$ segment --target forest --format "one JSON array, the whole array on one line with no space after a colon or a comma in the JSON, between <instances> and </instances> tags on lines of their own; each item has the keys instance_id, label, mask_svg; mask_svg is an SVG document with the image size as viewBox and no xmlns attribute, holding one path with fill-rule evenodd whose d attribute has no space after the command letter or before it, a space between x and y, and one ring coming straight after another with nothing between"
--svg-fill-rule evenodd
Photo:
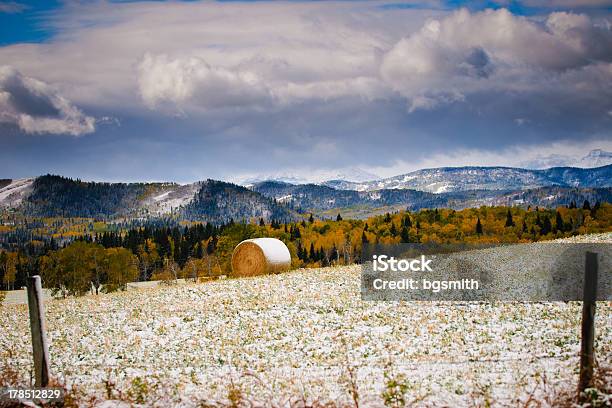
<instances>
[{"instance_id":1,"label":"forest","mask_svg":"<svg viewBox=\"0 0 612 408\"><path fill-rule=\"evenodd\" d=\"M456 211L451 209L429 209L416 212L402 211L371 217L365 220L345 219L339 212L333 220L315 218L311 213L298 222L266 221L262 218L239 222L232 220L220 225L199 222L161 223L149 225L112 224L92 219L68 218L29 219L20 245L5 245L0 252L0 281L3 289L9 290L24 286L27 275L41 274L43 285L65 295L80 295L92 290L110 291L124 289L127 282L157 280L170 281L181 278L196 279L206 277L231 276L230 260L233 249L241 240L260 237L275 237L285 242L291 252L294 268L359 263L363 243L518 243L548 240L582 234L612 231L612 205L608 203L590 203L586 201L579 205L574 202L556 209L508 207L484 207ZM13 221L4 218L0 227L0 237L18 231Z\"/></svg>"}]
</instances>

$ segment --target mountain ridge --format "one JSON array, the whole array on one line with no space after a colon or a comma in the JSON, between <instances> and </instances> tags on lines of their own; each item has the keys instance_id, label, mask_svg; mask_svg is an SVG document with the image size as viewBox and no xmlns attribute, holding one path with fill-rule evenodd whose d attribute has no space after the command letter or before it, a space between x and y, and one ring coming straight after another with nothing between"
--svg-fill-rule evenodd
<instances>
[{"instance_id":1,"label":"mountain ridge","mask_svg":"<svg viewBox=\"0 0 612 408\"><path fill-rule=\"evenodd\" d=\"M526 189L550 186L577 187L612 187L612 164L595 168L559 167L537 170L514 167L498 166L478 166L446 167L423 169L371 182L357 183L340 180L329 181L323 184L329 187L346 190L369 191L384 189L412 189L436 193L476 190L491 190Z\"/></svg>"},{"instance_id":2,"label":"mountain ridge","mask_svg":"<svg viewBox=\"0 0 612 408\"><path fill-rule=\"evenodd\" d=\"M482 166L447 167L426 169L369 183L353 183L339 180L321 184L295 184L273 181L258 182L249 188L231 183L209 179L188 184L166 182L132 183L87 182L59 176L47 175L31 179L2 179L0 189L0 209L14 209L33 216L65 216L123 218L132 219L170 217L219 223L234 220L259 218L288 220L298 218L301 211L322 213L336 209L360 207L366 212L383 207L416 210L423 208L446 207L457 209L485 205L537 205L546 206L565 205L572 201L612 201L612 165L590 169L564 167L536 170L499 166L490 167Z\"/></svg>"}]
</instances>

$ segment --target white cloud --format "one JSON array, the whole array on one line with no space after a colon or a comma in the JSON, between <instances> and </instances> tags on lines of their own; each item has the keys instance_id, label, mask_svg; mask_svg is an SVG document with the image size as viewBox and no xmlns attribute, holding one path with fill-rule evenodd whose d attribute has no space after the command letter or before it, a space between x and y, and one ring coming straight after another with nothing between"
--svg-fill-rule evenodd
<instances>
[{"instance_id":1,"label":"white cloud","mask_svg":"<svg viewBox=\"0 0 612 408\"><path fill-rule=\"evenodd\" d=\"M431 109L442 103L462 102L472 93L534 92L573 85L563 75L600 63L609 64L612 57L612 38L609 29L596 26L587 16L561 12L530 18L517 16L504 9L474 13L464 10L453 13L437 10L387 10L369 2L263 3L136 3L120 4L92 3L68 6L47 23L59 34L49 43L0 47L0 58L14 66L58 87L63 95L79 104L107 109L122 104L126 110L135 111L143 107L196 113L226 110L277 110L295 103L352 98L370 102L399 94L408 100L410 110ZM595 89L602 89L599 73L591 83Z\"/></svg>"},{"instance_id":2,"label":"white cloud","mask_svg":"<svg viewBox=\"0 0 612 408\"><path fill-rule=\"evenodd\" d=\"M271 96L270 92L257 74L249 71L235 71L220 67L213 67L200 58L194 57L171 59L165 54L154 56L147 54L139 65L139 87L141 95L146 105L150 108L169 102L179 107L188 104L194 104L207 110L251 106L260 108L266 105Z\"/></svg>"},{"instance_id":3,"label":"white cloud","mask_svg":"<svg viewBox=\"0 0 612 408\"><path fill-rule=\"evenodd\" d=\"M42 44L20 44L0 48L0 59L47 82L56 84L63 94L77 103L113 109L120 102L132 110L143 105L161 108L167 103L184 110L195 108L212 110L213 97L219 97L220 108L246 107L235 99L247 96L247 105L253 107L254 99L269 103L269 93L276 92L276 102L282 105L295 94L296 99L310 98L313 92L319 90L325 94L322 98L354 96L353 83L360 91L356 97L370 98L371 84L377 79L381 53L397 40L408 26L417 24L422 15L437 15L437 11L391 12L377 9L373 4L336 2L296 3L266 2L254 4L237 3L189 2L108 4L103 1L68 5L45 23L56 33L52 41ZM165 72L178 75L176 85L184 86L182 94L163 88L170 80L158 76ZM227 95L211 89L218 81L232 87ZM163 84L155 84L150 80L162 79Z\"/></svg>"},{"instance_id":4,"label":"white cloud","mask_svg":"<svg viewBox=\"0 0 612 408\"><path fill-rule=\"evenodd\" d=\"M10 66L0 66L0 123L8 123L18 126L24 133L39 133L66 134L77 136L93 132L95 128L95 118L85 115L69 101L46 84L36 79L24 76Z\"/></svg>"},{"instance_id":5,"label":"white cloud","mask_svg":"<svg viewBox=\"0 0 612 408\"><path fill-rule=\"evenodd\" d=\"M430 20L417 32L401 40L384 56L381 68L381 75L394 89L410 100L410 110L435 107L438 103L463 100L466 94L482 91L538 91L550 81L568 75L568 71L577 70L600 63L608 65L612 58L612 34L609 29L595 27L587 16L562 12L551 13L544 23L538 23L524 17L516 16L504 9L471 13L464 8L441 20ZM569 81L562 84L572 86Z\"/></svg>"},{"instance_id":6,"label":"white cloud","mask_svg":"<svg viewBox=\"0 0 612 408\"><path fill-rule=\"evenodd\" d=\"M272 70L260 72L248 69L249 64L242 62L233 67L212 66L202 59L196 56L169 58L166 54L154 55L147 53L139 65L139 90L144 103L153 110L169 104L181 111L190 108L195 109L199 108L209 111L214 110L246 108L257 110L275 109L279 107L310 100L322 100L326 101L346 97L360 97L367 101L389 96L388 88L379 78L359 76L334 79L294 82Z\"/></svg>"}]
</instances>

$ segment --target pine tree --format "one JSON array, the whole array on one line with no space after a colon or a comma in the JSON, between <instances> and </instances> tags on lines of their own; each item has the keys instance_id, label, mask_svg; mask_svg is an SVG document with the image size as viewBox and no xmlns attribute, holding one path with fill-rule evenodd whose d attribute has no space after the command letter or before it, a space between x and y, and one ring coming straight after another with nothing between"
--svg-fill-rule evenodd
<instances>
[{"instance_id":1,"label":"pine tree","mask_svg":"<svg viewBox=\"0 0 612 408\"><path fill-rule=\"evenodd\" d=\"M403 219L403 226L407 228L410 228L412 226L412 222L410 217L407 213Z\"/></svg>"},{"instance_id":2,"label":"pine tree","mask_svg":"<svg viewBox=\"0 0 612 408\"><path fill-rule=\"evenodd\" d=\"M330 262L332 263L335 261L337 261L339 256L338 251L335 244L334 244L330 253Z\"/></svg>"},{"instance_id":3,"label":"pine tree","mask_svg":"<svg viewBox=\"0 0 612 408\"><path fill-rule=\"evenodd\" d=\"M550 218L547 214L544 218L541 230L541 235L545 235L549 234L552 230L552 226Z\"/></svg>"},{"instance_id":4,"label":"pine tree","mask_svg":"<svg viewBox=\"0 0 612 408\"><path fill-rule=\"evenodd\" d=\"M303 249L300 241L299 240L297 246L296 250L298 259L303 260L304 260L302 250L303 252Z\"/></svg>"},{"instance_id":5,"label":"pine tree","mask_svg":"<svg viewBox=\"0 0 612 408\"><path fill-rule=\"evenodd\" d=\"M591 210L591 208L590 204L588 200L585 200L583 204L583 210Z\"/></svg>"},{"instance_id":6,"label":"pine tree","mask_svg":"<svg viewBox=\"0 0 612 408\"><path fill-rule=\"evenodd\" d=\"M508 209L506 218L505 227L511 227L515 226L510 209Z\"/></svg>"},{"instance_id":7,"label":"pine tree","mask_svg":"<svg viewBox=\"0 0 612 408\"><path fill-rule=\"evenodd\" d=\"M343 219L340 214L339 212L336 218L336 221L342 221Z\"/></svg>"},{"instance_id":8,"label":"pine tree","mask_svg":"<svg viewBox=\"0 0 612 408\"><path fill-rule=\"evenodd\" d=\"M555 227L557 232L561 232L565 231L565 228L563 220L561 215L559 211L556 211L556 216Z\"/></svg>"},{"instance_id":9,"label":"pine tree","mask_svg":"<svg viewBox=\"0 0 612 408\"><path fill-rule=\"evenodd\" d=\"M397 236L397 229L394 223L391 224L390 232L393 237Z\"/></svg>"},{"instance_id":10,"label":"pine tree","mask_svg":"<svg viewBox=\"0 0 612 408\"><path fill-rule=\"evenodd\" d=\"M476 229L476 233L480 235L483 233L483 228L479 216L477 219Z\"/></svg>"},{"instance_id":11,"label":"pine tree","mask_svg":"<svg viewBox=\"0 0 612 408\"><path fill-rule=\"evenodd\" d=\"M312 213L311 213L308 220L310 224L314 223L314 217Z\"/></svg>"},{"instance_id":12,"label":"pine tree","mask_svg":"<svg viewBox=\"0 0 612 408\"><path fill-rule=\"evenodd\" d=\"M405 225L404 227L402 227L401 233L400 235L401 243L408 243L410 242L410 238L408 229Z\"/></svg>"},{"instance_id":13,"label":"pine tree","mask_svg":"<svg viewBox=\"0 0 612 408\"><path fill-rule=\"evenodd\" d=\"M259 222L259 226L263 227L265 226L265 222L263 218L260 218Z\"/></svg>"},{"instance_id":14,"label":"pine tree","mask_svg":"<svg viewBox=\"0 0 612 408\"><path fill-rule=\"evenodd\" d=\"M364 229L363 233L362 231L362 236L361 238L362 244L366 244L369 243L368 239L365 232L366 230Z\"/></svg>"}]
</instances>

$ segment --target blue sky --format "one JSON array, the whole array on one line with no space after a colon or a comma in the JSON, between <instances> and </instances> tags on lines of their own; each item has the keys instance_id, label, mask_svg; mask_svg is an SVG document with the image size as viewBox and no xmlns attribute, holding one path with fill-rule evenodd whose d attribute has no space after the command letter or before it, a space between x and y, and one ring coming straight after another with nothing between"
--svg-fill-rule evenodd
<instances>
[{"instance_id":1,"label":"blue sky","mask_svg":"<svg viewBox=\"0 0 612 408\"><path fill-rule=\"evenodd\" d=\"M611 1L599 0L524 1L520 2L369 1L313 2L75 2L0 2L0 177L16 178L51 173L98 180L172 180L184 182L210 177L239 181L255 176L289 173L307 178L357 168L386 177L423 167L462 165L539 166L568 163L596 148L612 150L612 66Z\"/></svg>"}]
</instances>

